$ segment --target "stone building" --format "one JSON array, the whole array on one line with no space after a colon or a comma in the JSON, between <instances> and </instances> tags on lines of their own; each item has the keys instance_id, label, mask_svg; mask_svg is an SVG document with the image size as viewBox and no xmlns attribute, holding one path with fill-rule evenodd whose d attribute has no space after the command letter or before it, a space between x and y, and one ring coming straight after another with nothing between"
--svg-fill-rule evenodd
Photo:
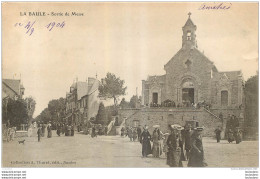
<instances>
[{"instance_id":1,"label":"stone building","mask_svg":"<svg viewBox=\"0 0 260 179\"><path fill-rule=\"evenodd\" d=\"M198 50L196 35L197 26L192 21L189 13L189 17L182 29L183 33L182 40L182 47L170 60L164 67L166 74L159 76L150 76L145 80L142 81L142 105L159 104L166 100L171 100L178 104L184 105L188 103L193 104L201 102L204 102L213 107L231 107L235 108L241 106L243 102L243 77L241 71L231 71L223 72L219 71L212 61L206 57L203 53Z\"/></svg>"},{"instance_id":2,"label":"stone building","mask_svg":"<svg viewBox=\"0 0 260 179\"><path fill-rule=\"evenodd\" d=\"M236 116L236 120L240 127L243 127L244 117L244 96L243 87L244 81L241 71L231 71L223 72L219 71L212 61L201 52L198 49L196 35L197 26L192 21L189 14L188 19L182 29L183 33L182 40L182 47L169 61L164 67L166 74L157 76L148 76L147 80L142 80L142 107L138 109L119 109L119 121L125 121L125 125L135 127L139 125L143 126L148 124L149 130L153 130L152 126L158 123L163 132L167 131L168 125L177 124L184 126L189 121L198 121L199 126L205 126L204 136L215 136L214 130L220 125L223 131L227 130L230 119L230 115ZM224 137L225 131L221 135ZM169 103L172 105L164 105ZM197 107L199 103L201 107Z\"/></svg>"}]
</instances>

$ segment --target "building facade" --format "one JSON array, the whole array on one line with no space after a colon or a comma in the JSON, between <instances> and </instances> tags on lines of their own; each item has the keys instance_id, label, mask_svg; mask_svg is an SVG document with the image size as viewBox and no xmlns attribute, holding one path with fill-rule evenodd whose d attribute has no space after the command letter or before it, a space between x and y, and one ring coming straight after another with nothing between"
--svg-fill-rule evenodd
<instances>
[{"instance_id":1,"label":"building facade","mask_svg":"<svg viewBox=\"0 0 260 179\"><path fill-rule=\"evenodd\" d=\"M66 94L66 116L65 121L68 123L72 123L76 125L82 124L82 125L87 123L88 122L90 118L95 117L98 111L100 101L98 97L98 88L100 83L97 79L89 77L87 82L83 82L77 81L72 84L70 88L70 92Z\"/></svg>"},{"instance_id":2,"label":"building facade","mask_svg":"<svg viewBox=\"0 0 260 179\"><path fill-rule=\"evenodd\" d=\"M182 29L183 33L182 40L182 47L170 60L164 67L166 74L159 76L148 76L147 80L142 80L142 105L148 106L151 104L156 104L161 105L164 101L169 100L174 101L177 106L177 104L184 105L188 103L191 104L196 104L200 102L204 102L208 104L212 107L222 107L237 108L242 106L243 102L243 88L244 80L241 71L231 71L223 72L219 71L212 61L209 60L203 53L198 50L196 35L197 26L192 21L189 13L189 17Z\"/></svg>"}]
</instances>

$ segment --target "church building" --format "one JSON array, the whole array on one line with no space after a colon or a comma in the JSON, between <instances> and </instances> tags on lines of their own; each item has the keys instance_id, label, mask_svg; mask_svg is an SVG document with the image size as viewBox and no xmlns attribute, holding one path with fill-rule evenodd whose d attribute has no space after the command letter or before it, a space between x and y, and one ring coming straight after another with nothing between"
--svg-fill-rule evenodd
<instances>
[{"instance_id":1,"label":"church building","mask_svg":"<svg viewBox=\"0 0 260 179\"><path fill-rule=\"evenodd\" d=\"M182 47L164 66L165 74L160 76L148 76L147 80L142 80L142 105L147 106L154 104L161 105L164 101L169 100L174 101L174 103L184 105L188 103L191 104L195 104L204 102L212 107L221 108L240 108L243 103L243 88L244 80L241 71L219 71L212 61L206 57L203 53L198 50L196 35L197 26L193 22L190 17L191 13L189 13L188 19L182 29L183 33L182 40Z\"/></svg>"}]
</instances>

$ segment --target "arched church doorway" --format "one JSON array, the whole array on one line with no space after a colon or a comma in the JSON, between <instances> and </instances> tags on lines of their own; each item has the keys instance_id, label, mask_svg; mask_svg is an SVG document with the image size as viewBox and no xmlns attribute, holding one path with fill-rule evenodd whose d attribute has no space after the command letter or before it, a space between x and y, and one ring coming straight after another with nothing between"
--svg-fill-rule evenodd
<instances>
[{"instance_id":1,"label":"arched church doorway","mask_svg":"<svg viewBox=\"0 0 260 179\"><path fill-rule=\"evenodd\" d=\"M194 86L192 82L190 81L185 81L187 82L183 83L182 88L182 101L184 105L189 105L193 103L194 105Z\"/></svg>"},{"instance_id":2,"label":"arched church doorway","mask_svg":"<svg viewBox=\"0 0 260 179\"><path fill-rule=\"evenodd\" d=\"M182 91L182 99L184 103L190 103L188 104L194 103L194 88L183 88Z\"/></svg>"}]
</instances>

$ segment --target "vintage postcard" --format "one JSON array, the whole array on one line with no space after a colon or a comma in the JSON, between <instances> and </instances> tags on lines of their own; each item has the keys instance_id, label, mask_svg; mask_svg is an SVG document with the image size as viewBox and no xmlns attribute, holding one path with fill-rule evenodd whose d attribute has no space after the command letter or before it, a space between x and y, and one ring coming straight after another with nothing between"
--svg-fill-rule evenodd
<instances>
[{"instance_id":1,"label":"vintage postcard","mask_svg":"<svg viewBox=\"0 0 260 179\"><path fill-rule=\"evenodd\" d=\"M2 9L2 168L57 168L66 167L70 168L123 167L129 168L204 167L212 168L231 167L246 167L255 168L259 167L258 114L258 12L258 2L74 2L2 2Z\"/></svg>"}]
</instances>

